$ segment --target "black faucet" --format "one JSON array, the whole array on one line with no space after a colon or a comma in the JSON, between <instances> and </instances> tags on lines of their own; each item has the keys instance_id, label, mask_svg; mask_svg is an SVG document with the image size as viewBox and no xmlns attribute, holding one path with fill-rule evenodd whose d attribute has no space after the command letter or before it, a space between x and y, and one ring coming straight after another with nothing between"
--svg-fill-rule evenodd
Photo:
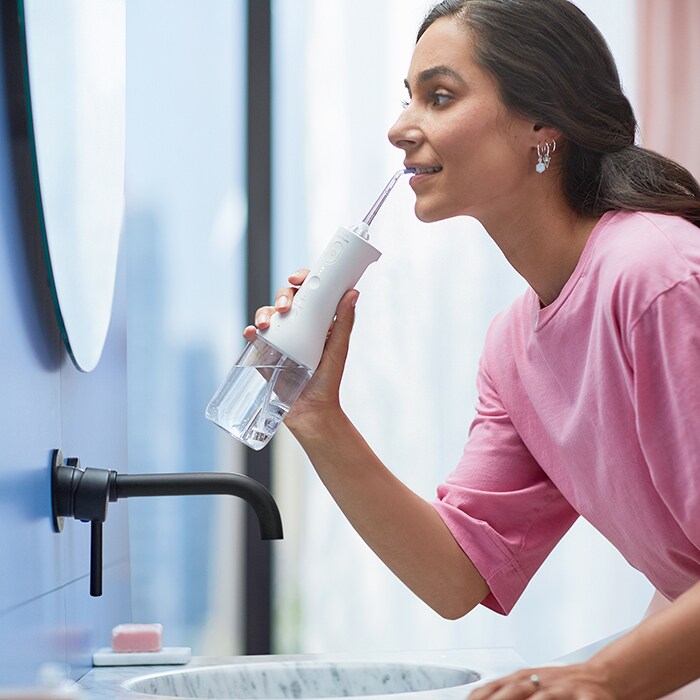
<instances>
[{"instance_id":1,"label":"black faucet","mask_svg":"<svg viewBox=\"0 0 700 700\"><path fill-rule=\"evenodd\" d=\"M258 519L261 539L283 539L283 532L281 518L275 500L266 488L252 478L240 474L222 473L194 473L120 474L113 470L81 467L78 458L69 458L64 462L61 450L53 450L52 463L52 502L54 530L61 533L64 516L91 523L90 590L91 596L100 596L102 592L102 525L106 519L108 503L124 498L184 495L205 495L226 494L242 498L252 507Z\"/></svg>"}]
</instances>

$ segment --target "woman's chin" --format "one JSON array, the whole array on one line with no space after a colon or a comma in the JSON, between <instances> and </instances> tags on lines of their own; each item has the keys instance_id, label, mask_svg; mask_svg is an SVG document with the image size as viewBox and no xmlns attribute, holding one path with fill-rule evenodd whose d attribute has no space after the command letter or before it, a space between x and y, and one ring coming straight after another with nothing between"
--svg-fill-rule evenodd
<instances>
[{"instance_id":1,"label":"woman's chin","mask_svg":"<svg viewBox=\"0 0 700 700\"><path fill-rule=\"evenodd\" d=\"M419 202L416 202L414 209L415 216L418 220L424 223L431 223L442 220L444 217L439 215L438 212L427 207L420 206Z\"/></svg>"},{"instance_id":2,"label":"woman's chin","mask_svg":"<svg viewBox=\"0 0 700 700\"><path fill-rule=\"evenodd\" d=\"M460 208L444 206L429 206L427 202L422 202L417 198L414 207L414 213L417 219L424 223L433 223L443 221L457 217L468 216L475 218L479 218L476 212L472 208L464 207Z\"/></svg>"},{"instance_id":3,"label":"woman's chin","mask_svg":"<svg viewBox=\"0 0 700 700\"><path fill-rule=\"evenodd\" d=\"M433 223L447 219L455 215L446 215L438 211L419 207L417 204L414 208L415 215L418 220L424 223Z\"/></svg>"}]
</instances>

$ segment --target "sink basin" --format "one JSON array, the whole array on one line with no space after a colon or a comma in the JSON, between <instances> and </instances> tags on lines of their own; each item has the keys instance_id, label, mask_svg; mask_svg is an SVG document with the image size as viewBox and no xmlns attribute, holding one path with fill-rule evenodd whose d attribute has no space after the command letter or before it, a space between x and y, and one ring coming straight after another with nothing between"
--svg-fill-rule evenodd
<instances>
[{"instance_id":1,"label":"sink basin","mask_svg":"<svg viewBox=\"0 0 700 700\"><path fill-rule=\"evenodd\" d=\"M282 698L323 699L341 697L359 697L395 695L397 700L404 694L420 693L466 685L478 681L481 675L473 671L445 666L403 663L302 661L277 661L191 668L139 677L123 683L123 688L133 693L172 698L215 698L219 700L269 700Z\"/></svg>"}]
</instances>

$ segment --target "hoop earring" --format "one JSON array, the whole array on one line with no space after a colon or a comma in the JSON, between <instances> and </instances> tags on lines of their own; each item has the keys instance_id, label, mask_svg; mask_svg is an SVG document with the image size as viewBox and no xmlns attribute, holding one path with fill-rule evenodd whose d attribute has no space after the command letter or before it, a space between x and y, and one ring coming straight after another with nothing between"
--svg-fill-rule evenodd
<instances>
[{"instance_id":1,"label":"hoop earring","mask_svg":"<svg viewBox=\"0 0 700 700\"><path fill-rule=\"evenodd\" d=\"M542 174L547 170L550 164L552 155L556 149L556 142L553 138L551 148L549 142L544 142L544 153L540 144L537 144L537 149L538 161L535 167L537 173Z\"/></svg>"}]
</instances>

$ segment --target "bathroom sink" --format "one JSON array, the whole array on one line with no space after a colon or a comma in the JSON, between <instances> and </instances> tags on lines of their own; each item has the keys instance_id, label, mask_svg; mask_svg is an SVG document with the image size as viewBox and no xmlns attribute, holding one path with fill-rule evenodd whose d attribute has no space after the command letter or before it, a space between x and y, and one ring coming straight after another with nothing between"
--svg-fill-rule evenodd
<instances>
[{"instance_id":1,"label":"bathroom sink","mask_svg":"<svg viewBox=\"0 0 700 700\"><path fill-rule=\"evenodd\" d=\"M446 666L404 663L303 661L278 661L269 662L232 664L185 669L139 677L125 682L122 687L133 693L172 698L215 698L219 700L269 700L282 698L323 699L345 697L393 696L397 700L409 693L411 697L430 697L430 691L467 685L479 680L480 674L473 671Z\"/></svg>"}]
</instances>

